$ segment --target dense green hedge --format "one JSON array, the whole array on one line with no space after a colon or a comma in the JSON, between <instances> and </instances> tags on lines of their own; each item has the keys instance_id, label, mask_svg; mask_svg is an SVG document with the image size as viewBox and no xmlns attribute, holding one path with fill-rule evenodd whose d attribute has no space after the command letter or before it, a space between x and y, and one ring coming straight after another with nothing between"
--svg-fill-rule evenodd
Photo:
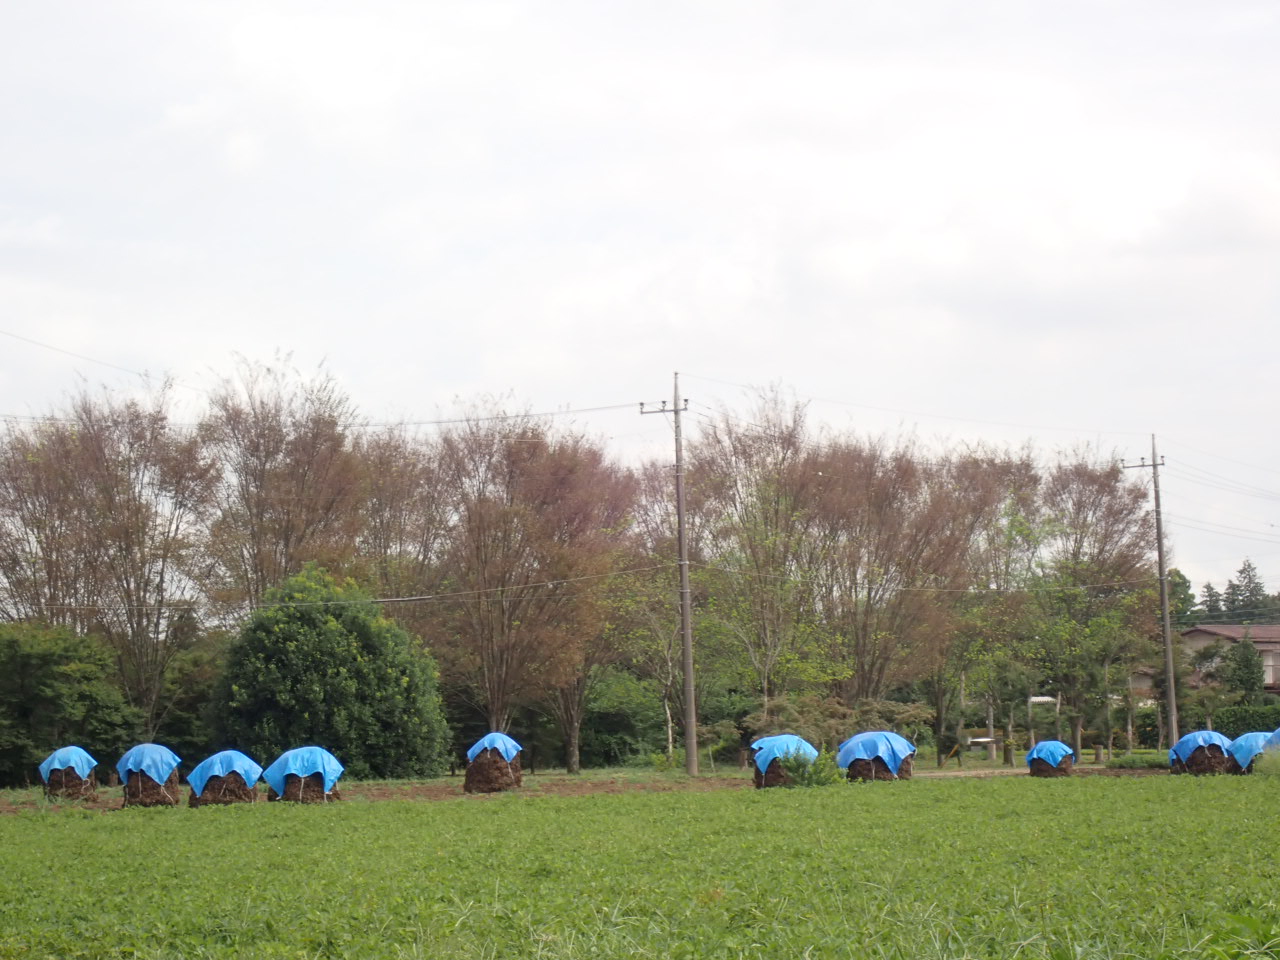
<instances>
[{"instance_id":1,"label":"dense green hedge","mask_svg":"<svg viewBox=\"0 0 1280 960\"><path fill-rule=\"evenodd\" d=\"M1228 737L1233 739L1247 732L1277 730L1280 726L1280 705L1260 706L1237 705L1220 709L1214 713L1213 728ZM1140 747L1155 748L1159 742L1156 709L1145 708L1137 711L1135 718L1135 733ZM1194 706L1188 705L1179 709L1179 729L1184 734L1191 731L1205 729L1204 711Z\"/></svg>"},{"instance_id":2,"label":"dense green hedge","mask_svg":"<svg viewBox=\"0 0 1280 960\"><path fill-rule=\"evenodd\" d=\"M1280 706L1232 706L1217 711L1214 718L1214 729L1233 739L1247 732L1262 731L1273 731L1280 727Z\"/></svg>"}]
</instances>

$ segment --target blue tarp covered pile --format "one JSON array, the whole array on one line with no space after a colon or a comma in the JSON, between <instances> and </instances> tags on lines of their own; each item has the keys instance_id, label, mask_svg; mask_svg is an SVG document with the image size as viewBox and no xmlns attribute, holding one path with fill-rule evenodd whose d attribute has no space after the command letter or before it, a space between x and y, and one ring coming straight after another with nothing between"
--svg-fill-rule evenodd
<instances>
[{"instance_id":1,"label":"blue tarp covered pile","mask_svg":"<svg viewBox=\"0 0 1280 960\"><path fill-rule=\"evenodd\" d=\"M97 764L96 760L85 750L77 746L66 746L56 750L39 765L39 771L43 781L48 784L51 771L71 768L82 779L87 779L89 775Z\"/></svg>"},{"instance_id":2,"label":"blue tarp covered pile","mask_svg":"<svg viewBox=\"0 0 1280 960\"><path fill-rule=\"evenodd\" d=\"M180 764L180 758L172 751L162 745L151 743L146 743L135 746L125 753L116 766L122 782L127 784L132 773L139 772L145 774L157 783L164 784Z\"/></svg>"},{"instance_id":3,"label":"blue tarp covered pile","mask_svg":"<svg viewBox=\"0 0 1280 960\"><path fill-rule=\"evenodd\" d=\"M810 762L818 757L818 750L801 737L790 734L762 737L751 743L751 748L754 752L754 762L755 770L753 776L757 788L775 786L787 782L787 777L780 767L769 770L774 761L791 756L798 756Z\"/></svg>"},{"instance_id":4,"label":"blue tarp covered pile","mask_svg":"<svg viewBox=\"0 0 1280 960\"><path fill-rule=\"evenodd\" d=\"M287 751L275 760L262 774L262 778L267 782L274 794L267 795L269 800L279 799L304 802L322 802L339 797L333 796L334 786L344 770L343 766L329 751L317 746L306 746ZM307 779L314 774L318 774L323 785ZM286 780L290 775L299 778L291 783Z\"/></svg>"},{"instance_id":5,"label":"blue tarp covered pile","mask_svg":"<svg viewBox=\"0 0 1280 960\"><path fill-rule=\"evenodd\" d=\"M467 793L494 793L521 787L523 775L518 755L523 747L512 738L503 732L490 732L470 747L466 755L468 763L462 789Z\"/></svg>"},{"instance_id":6,"label":"blue tarp covered pile","mask_svg":"<svg viewBox=\"0 0 1280 960\"><path fill-rule=\"evenodd\" d=\"M500 753L505 761L509 763L522 749L521 745L505 733L497 732L491 732L483 737L469 748L466 755L468 762L473 761L480 752L487 749L495 749Z\"/></svg>"},{"instance_id":7,"label":"blue tarp covered pile","mask_svg":"<svg viewBox=\"0 0 1280 960\"><path fill-rule=\"evenodd\" d=\"M207 803L253 802L256 798L255 786L262 773L262 767L248 756L238 750L224 750L209 757L192 770L187 779L192 792L191 805L196 806ZM233 774L237 774L240 782L233 778L228 779Z\"/></svg>"},{"instance_id":8,"label":"blue tarp covered pile","mask_svg":"<svg viewBox=\"0 0 1280 960\"><path fill-rule=\"evenodd\" d=\"M152 743L145 743L132 747L118 762L117 769L124 786L124 806L159 806L176 805L178 801L178 785L177 768L181 759L166 747Z\"/></svg>"},{"instance_id":9,"label":"blue tarp covered pile","mask_svg":"<svg viewBox=\"0 0 1280 960\"><path fill-rule=\"evenodd\" d=\"M1245 773L1250 772L1250 767L1256 757L1263 753L1269 740L1274 735L1269 732L1250 732L1241 735L1231 742L1227 752L1236 766L1227 765L1230 773Z\"/></svg>"},{"instance_id":10,"label":"blue tarp covered pile","mask_svg":"<svg viewBox=\"0 0 1280 960\"><path fill-rule=\"evenodd\" d=\"M1204 730L1191 732L1183 736L1170 750L1170 763L1173 773L1189 772L1199 774L1221 773L1226 769L1228 752L1232 742L1223 735L1215 731Z\"/></svg>"},{"instance_id":11,"label":"blue tarp covered pile","mask_svg":"<svg viewBox=\"0 0 1280 960\"><path fill-rule=\"evenodd\" d=\"M1073 762L1063 762L1067 758L1074 760L1074 752L1070 746L1058 740L1041 740L1026 754L1026 761L1032 776L1051 777L1065 776L1071 773Z\"/></svg>"},{"instance_id":12,"label":"blue tarp covered pile","mask_svg":"<svg viewBox=\"0 0 1280 960\"><path fill-rule=\"evenodd\" d=\"M849 778L874 779L910 779L912 772L912 759L915 753L915 746L903 737L891 731L869 731L856 734L838 745L837 764L840 768L849 768ZM857 761L867 761L863 765Z\"/></svg>"},{"instance_id":13,"label":"blue tarp covered pile","mask_svg":"<svg viewBox=\"0 0 1280 960\"><path fill-rule=\"evenodd\" d=\"M97 761L79 746L67 746L57 749L39 765L39 773L45 785L46 795L50 797L77 797L86 796L93 793L97 783L91 778Z\"/></svg>"}]
</instances>

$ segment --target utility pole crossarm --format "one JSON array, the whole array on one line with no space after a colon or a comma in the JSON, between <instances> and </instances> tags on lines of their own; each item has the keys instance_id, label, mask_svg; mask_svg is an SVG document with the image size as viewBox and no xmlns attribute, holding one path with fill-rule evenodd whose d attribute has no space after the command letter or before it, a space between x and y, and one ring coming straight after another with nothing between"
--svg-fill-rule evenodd
<instances>
[{"instance_id":1,"label":"utility pole crossarm","mask_svg":"<svg viewBox=\"0 0 1280 960\"><path fill-rule=\"evenodd\" d=\"M688 401L680 397L677 372L673 380L673 400L670 408L664 400L658 409L646 410L643 401L640 405L640 414L671 413L673 417L675 448L675 488L677 523L677 538L682 644L682 662L684 683L686 772L691 776L698 776L697 729L691 619L691 597L685 514L683 450L681 423L681 413L687 410Z\"/></svg>"}]
</instances>

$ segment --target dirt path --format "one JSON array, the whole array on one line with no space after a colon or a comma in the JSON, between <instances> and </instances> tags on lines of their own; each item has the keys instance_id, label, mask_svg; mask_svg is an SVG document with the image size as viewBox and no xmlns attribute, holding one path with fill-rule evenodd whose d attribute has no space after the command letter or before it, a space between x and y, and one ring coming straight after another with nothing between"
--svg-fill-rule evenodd
<instances>
[{"instance_id":1,"label":"dirt path","mask_svg":"<svg viewBox=\"0 0 1280 960\"><path fill-rule=\"evenodd\" d=\"M563 774L526 774L522 794L536 796L577 796L653 792L701 792L752 789L750 773L744 772L739 776L711 776L693 780L629 775L614 777L574 776ZM425 801L484 799L497 795L479 795L468 797L462 791L463 776L458 776L424 782L352 782L340 784L345 799L366 802L394 800ZM1002 768L916 770L914 779L983 778L1027 775L1026 768ZM37 790L0 791L0 815L35 810L48 806ZM105 812L121 808L121 788L99 788L96 798L74 802L85 809ZM1074 775L1125 777L1167 775L1164 769L1113 770L1100 767L1082 766L1075 768Z\"/></svg>"}]
</instances>

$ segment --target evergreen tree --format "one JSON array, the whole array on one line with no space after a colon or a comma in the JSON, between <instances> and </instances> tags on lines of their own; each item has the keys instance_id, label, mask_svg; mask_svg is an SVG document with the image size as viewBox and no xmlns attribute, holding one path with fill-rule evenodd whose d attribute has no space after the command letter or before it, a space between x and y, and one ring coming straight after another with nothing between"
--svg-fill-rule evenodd
<instances>
[{"instance_id":1,"label":"evergreen tree","mask_svg":"<svg viewBox=\"0 0 1280 960\"><path fill-rule=\"evenodd\" d=\"M441 706L435 661L402 628L382 615L366 594L349 582L340 584L320 568L310 565L266 596L267 606L256 610L231 648L223 684L225 745L243 750L266 764L286 749L315 743L335 753L352 777L404 778L432 775L441 771L449 737Z\"/></svg>"},{"instance_id":2,"label":"evergreen tree","mask_svg":"<svg viewBox=\"0 0 1280 960\"><path fill-rule=\"evenodd\" d=\"M111 651L94 639L77 635L67 629L24 623L0 625L0 786L19 786L38 778L37 766L55 749L70 745L82 746L107 766L138 732L141 725L141 714L126 705L123 695L114 682Z\"/></svg>"},{"instance_id":3,"label":"evergreen tree","mask_svg":"<svg viewBox=\"0 0 1280 960\"><path fill-rule=\"evenodd\" d=\"M1223 594L1214 587L1212 583L1206 582L1202 588L1199 606L1198 622L1205 623L1218 623L1223 622L1224 614Z\"/></svg>"},{"instance_id":4,"label":"evergreen tree","mask_svg":"<svg viewBox=\"0 0 1280 960\"><path fill-rule=\"evenodd\" d=\"M1270 598L1260 577L1253 563L1246 558L1236 575L1236 579L1228 581L1223 597L1223 605L1230 621L1235 622L1265 622L1270 619L1273 612Z\"/></svg>"},{"instance_id":5,"label":"evergreen tree","mask_svg":"<svg viewBox=\"0 0 1280 960\"><path fill-rule=\"evenodd\" d=\"M1197 619L1196 610L1196 599L1189 580L1178 568L1170 568L1168 572L1168 595L1171 618L1175 627L1180 629L1193 625Z\"/></svg>"},{"instance_id":6,"label":"evergreen tree","mask_svg":"<svg viewBox=\"0 0 1280 960\"><path fill-rule=\"evenodd\" d=\"M1228 649L1216 671L1217 676L1228 690L1240 694L1244 704L1254 704L1260 701L1264 685L1264 663L1260 653L1246 634L1245 638Z\"/></svg>"}]
</instances>

